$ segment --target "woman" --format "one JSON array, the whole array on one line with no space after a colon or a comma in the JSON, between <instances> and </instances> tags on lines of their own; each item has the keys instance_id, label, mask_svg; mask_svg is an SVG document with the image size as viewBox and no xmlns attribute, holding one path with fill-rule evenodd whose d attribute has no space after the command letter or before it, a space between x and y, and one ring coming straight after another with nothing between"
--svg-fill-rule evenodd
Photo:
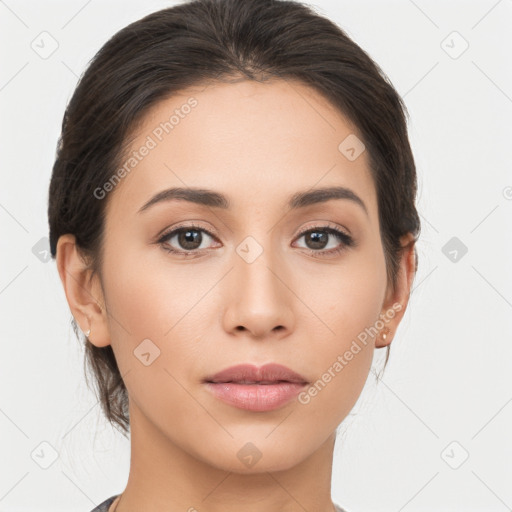
<instances>
[{"instance_id":1,"label":"woman","mask_svg":"<svg viewBox=\"0 0 512 512\"><path fill-rule=\"evenodd\" d=\"M156 12L122 29L101 48L82 77L66 110L49 192L50 243L78 334L78 325L85 334L86 354L106 418L131 436L131 463L127 487L98 506L94 512L163 511L341 511L330 497L332 460L337 428L355 404L368 376L375 348L388 348L404 314L417 265L415 244L421 227L415 205L416 171L407 133L404 104L382 71L338 26L297 2L262 0L197 0Z\"/></svg>"}]
</instances>

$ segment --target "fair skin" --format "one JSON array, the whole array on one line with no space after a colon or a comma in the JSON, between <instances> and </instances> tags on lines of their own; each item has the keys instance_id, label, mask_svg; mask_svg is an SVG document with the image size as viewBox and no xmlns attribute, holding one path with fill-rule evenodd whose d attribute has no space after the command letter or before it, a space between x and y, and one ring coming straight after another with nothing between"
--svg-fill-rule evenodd
<instances>
[{"instance_id":1,"label":"fair skin","mask_svg":"<svg viewBox=\"0 0 512 512\"><path fill-rule=\"evenodd\" d=\"M299 83L279 80L262 84L250 81L191 88L155 105L145 116L132 143L132 151L141 147L155 128L192 96L199 102L108 195L101 276L92 276L78 253L73 235L63 235L58 242L57 265L72 313L83 330L91 329L90 341L99 348L111 344L130 397L131 463L128 482L116 511L168 511L325 512L334 510L331 498L331 471L336 429L354 406L368 376L375 348L389 345L405 311L414 273L413 244L403 251L396 287L388 282L379 225L376 192L365 151L352 162L337 149L342 139L358 130L315 91ZM396 304L402 307L386 324L390 333L385 340L376 334L307 405L295 400L276 410L260 412L242 410L222 402L206 390L202 378L237 363L281 363L315 383L364 330ZM154 194L172 187L211 189L229 198L228 210L175 199L154 204L141 212L137 212ZM333 199L290 210L286 205L294 193L335 186L350 189L366 206L350 199ZM159 236L182 224L189 225L193 222L214 235L201 231L202 241L195 250L181 244L176 234L159 245ZM352 236L355 246L346 245L330 233L324 249L310 243L300 230L314 227L321 233L326 224ZM160 356L146 367L133 352L147 338L160 349ZM249 264L236 250L247 236L254 237L263 252ZM262 457L251 467L241 462L236 453L250 441ZM192 253L189 258L168 252L162 246Z\"/></svg>"}]
</instances>

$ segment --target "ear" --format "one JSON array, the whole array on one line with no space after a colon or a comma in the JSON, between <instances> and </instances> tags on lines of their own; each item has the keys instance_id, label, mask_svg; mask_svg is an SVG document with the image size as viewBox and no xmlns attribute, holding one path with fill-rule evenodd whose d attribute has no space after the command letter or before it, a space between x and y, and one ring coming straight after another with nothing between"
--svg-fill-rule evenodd
<instances>
[{"instance_id":1,"label":"ear","mask_svg":"<svg viewBox=\"0 0 512 512\"><path fill-rule=\"evenodd\" d=\"M409 299L412 284L416 270L415 240L413 234L409 233L401 238L400 241L402 247L396 283L394 289L391 283L388 283L385 299L381 310L380 319L384 322L384 326L375 340L375 344L376 348L382 348L390 344L396 332L406 310Z\"/></svg>"},{"instance_id":2,"label":"ear","mask_svg":"<svg viewBox=\"0 0 512 512\"><path fill-rule=\"evenodd\" d=\"M59 237L57 244L56 255L57 268L62 282L69 307L78 325L84 331L91 330L88 340L96 346L103 347L110 344L110 339L106 311L101 283L98 274L93 275L93 271L79 252L74 234L66 234Z\"/></svg>"}]
</instances>

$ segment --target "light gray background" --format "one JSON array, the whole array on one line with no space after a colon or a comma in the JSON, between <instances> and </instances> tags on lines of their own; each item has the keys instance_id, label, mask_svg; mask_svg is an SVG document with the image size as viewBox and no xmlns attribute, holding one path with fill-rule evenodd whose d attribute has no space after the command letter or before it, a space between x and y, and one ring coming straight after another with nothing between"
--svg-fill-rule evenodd
<instances>
[{"instance_id":1,"label":"light gray background","mask_svg":"<svg viewBox=\"0 0 512 512\"><path fill-rule=\"evenodd\" d=\"M390 361L382 382L375 387L373 375L341 432L336 446L332 498L351 512L475 511L498 512L512 509L512 272L512 172L511 168L512 74L510 65L512 0L450 1L442 0L350 1L318 0L311 3L346 30L382 67L405 100L410 114L410 134L419 174L419 206L424 226L418 248L420 266L408 312L392 345ZM1 253L0 278L1 338L0 377L0 511L87 511L125 486L129 465L129 442L105 423L93 394L87 389L83 374L83 353L70 327L70 314L54 262L44 262L44 239L47 235L47 190L64 108L87 62L109 37L125 25L153 11L174 4L168 1L0 1L0 108L1 180L0 199ZM55 53L43 59L30 45L52 49L44 30L59 43ZM469 251L453 262L453 247L443 248L455 236ZM51 463L54 450L59 456L46 470L41 467Z\"/></svg>"}]
</instances>

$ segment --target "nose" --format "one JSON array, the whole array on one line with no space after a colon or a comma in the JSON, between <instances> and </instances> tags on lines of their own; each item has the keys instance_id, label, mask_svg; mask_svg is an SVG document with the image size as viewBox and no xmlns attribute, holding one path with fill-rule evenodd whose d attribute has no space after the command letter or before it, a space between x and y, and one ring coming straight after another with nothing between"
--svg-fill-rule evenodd
<instances>
[{"instance_id":1,"label":"nose","mask_svg":"<svg viewBox=\"0 0 512 512\"><path fill-rule=\"evenodd\" d=\"M272 338L282 338L288 336L295 328L295 317L293 307L294 294L290 286L291 274L277 255L266 249L253 261L244 257L243 252L233 254L233 268L224 284L223 295L225 301L223 321L225 331L238 336L244 333L248 336L259 339Z\"/></svg>"}]
</instances>

